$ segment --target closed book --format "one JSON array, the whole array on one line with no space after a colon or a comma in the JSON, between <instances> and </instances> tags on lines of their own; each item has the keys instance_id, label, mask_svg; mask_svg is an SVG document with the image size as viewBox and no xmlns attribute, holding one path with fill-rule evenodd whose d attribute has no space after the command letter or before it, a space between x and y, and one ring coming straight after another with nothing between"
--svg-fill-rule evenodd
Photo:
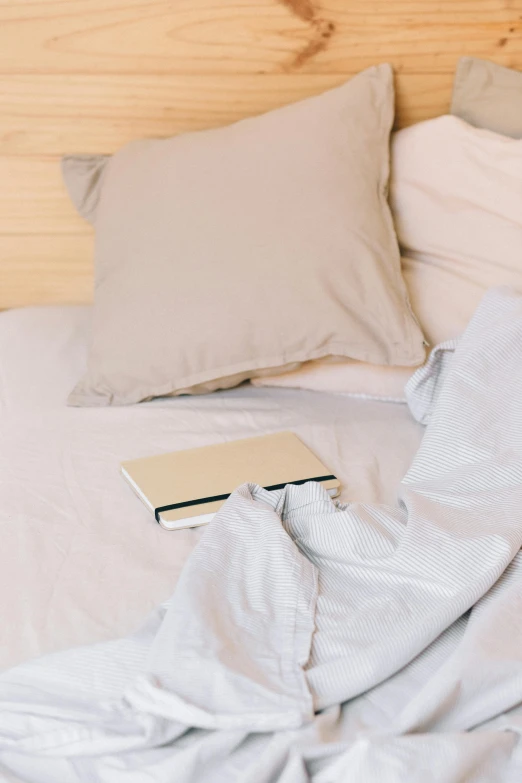
<instances>
[{"instance_id":1,"label":"closed book","mask_svg":"<svg viewBox=\"0 0 522 783\"><path fill-rule=\"evenodd\" d=\"M299 438L293 432L281 432L275 434L233 441L197 448L126 461L121 464L122 474L162 527L170 530L207 524L235 488L244 483L255 483L268 489L279 489L290 483L320 482L332 496L338 494L340 482Z\"/></svg>"}]
</instances>

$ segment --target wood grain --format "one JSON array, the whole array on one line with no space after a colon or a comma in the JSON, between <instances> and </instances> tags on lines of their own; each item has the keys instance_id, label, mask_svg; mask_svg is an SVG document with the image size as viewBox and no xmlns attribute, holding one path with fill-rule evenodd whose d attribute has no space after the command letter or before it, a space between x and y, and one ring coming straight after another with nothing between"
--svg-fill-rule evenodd
<instances>
[{"instance_id":1,"label":"wood grain","mask_svg":"<svg viewBox=\"0 0 522 783\"><path fill-rule=\"evenodd\" d=\"M93 266L92 259L93 237L88 235L71 236L47 234L43 236L33 235L18 235L0 236L0 287L2 308L7 308L31 305L57 303L81 304L92 301L93 281Z\"/></svg>"},{"instance_id":2,"label":"wood grain","mask_svg":"<svg viewBox=\"0 0 522 783\"><path fill-rule=\"evenodd\" d=\"M460 54L471 53L492 57L500 51L503 61L513 64L520 54L520 3L516 0L320 0L236 0L60 0L56 3L49 0L2 2L0 6L0 71L4 73L131 73L135 74L240 73L276 73L306 66L308 72L349 73L386 59L411 73L449 71ZM312 46L318 35L327 39L323 47ZM310 56L302 57L306 49Z\"/></svg>"},{"instance_id":3,"label":"wood grain","mask_svg":"<svg viewBox=\"0 0 522 783\"><path fill-rule=\"evenodd\" d=\"M0 236L38 234L42 236L61 234L75 235L88 233L89 229L88 224L78 216L67 194L61 178L59 159L50 157L36 157L0 156Z\"/></svg>"},{"instance_id":4,"label":"wood grain","mask_svg":"<svg viewBox=\"0 0 522 783\"><path fill-rule=\"evenodd\" d=\"M345 81L346 75L325 75L280 74L263 76L166 76L160 81L151 76L71 76L66 80L58 76L0 76L0 154L4 156L59 155L66 153L106 153L114 151L132 139L146 137L164 137L185 131L219 126L316 94ZM452 75L411 75L397 74L396 81L399 103L398 124L404 125L448 110ZM201 100L202 94L207 96L206 102Z\"/></svg>"},{"instance_id":5,"label":"wood grain","mask_svg":"<svg viewBox=\"0 0 522 783\"><path fill-rule=\"evenodd\" d=\"M396 73L398 127L448 111L454 67L462 54L479 56L522 69L522 0L102 0L0 0L0 307L39 302L84 301L91 293L90 230L74 213L60 180L59 157L70 152L109 153L137 137L161 137L193 129L214 127L306 97L340 83L367 66L384 61L392 62Z\"/></svg>"}]
</instances>

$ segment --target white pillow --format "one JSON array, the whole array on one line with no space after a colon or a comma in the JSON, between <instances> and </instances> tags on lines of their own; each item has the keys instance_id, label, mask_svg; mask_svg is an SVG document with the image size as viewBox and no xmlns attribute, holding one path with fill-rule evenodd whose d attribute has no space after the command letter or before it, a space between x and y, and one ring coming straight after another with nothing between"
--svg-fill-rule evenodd
<instances>
[{"instance_id":1,"label":"white pillow","mask_svg":"<svg viewBox=\"0 0 522 783\"><path fill-rule=\"evenodd\" d=\"M406 402L404 387L416 368L400 366L376 365L352 360L344 362L331 360L327 362L321 361L308 361L295 370L278 375L251 379L251 383L256 386L275 386L289 388L299 388L313 391L348 394L352 396L398 402Z\"/></svg>"},{"instance_id":2,"label":"white pillow","mask_svg":"<svg viewBox=\"0 0 522 783\"><path fill-rule=\"evenodd\" d=\"M480 300L489 287L505 284L522 293L522 141L470 126L459 118L447 115L398 131L392 139L392 172L390 196L393 216L402 251L402 265L412 307L430 344L434 345L456 336L464 330ZM296 372L255 381L257 385L288 385L327 391L341 391L379 397L396 397L398 383L402 384L412 371L404 368L390 368L387 376L378 368L365 364L337 362L314 371L312 386L308 364Z\"/></svg>"},{"instance_id":3,"label":"white pillow","mask_svg":"<svg viewBox=\"0 0 522 783\"><path fill-rule=\"evenodd\" d=\"M435 344L455 336L464 329L483 295L489 287L506 284L522 292L522 141L473 127L455 116L444 116L398 132L393 143L393 174L391 188L391 203L400 243L407 258L403 264L413 306L429 342Z\"/></svg>"}]
</instances>

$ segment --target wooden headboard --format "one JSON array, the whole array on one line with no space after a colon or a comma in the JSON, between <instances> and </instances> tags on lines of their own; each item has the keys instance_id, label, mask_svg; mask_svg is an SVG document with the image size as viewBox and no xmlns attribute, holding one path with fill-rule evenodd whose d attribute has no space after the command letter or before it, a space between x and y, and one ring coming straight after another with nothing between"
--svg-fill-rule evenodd
<instances>
[{"instance_id":1,"label":"wooden headboard","mask_svg":"<svg viewBox=\"0 0 522 783\"><path fill-rule=\"evenodd\" d=\"M371 64L387 61L395 66L398 104L398 127L447 112L455 63L461 55L477 55L522 70L522 0L211 0L0 0L0 308L39 303L89 302L92 294L92 232L71 207L61 182L58 162L62 153L110 153L132 138L167 136L184 130L217 126L325 90Z\"/></svg>"}]
</instances>

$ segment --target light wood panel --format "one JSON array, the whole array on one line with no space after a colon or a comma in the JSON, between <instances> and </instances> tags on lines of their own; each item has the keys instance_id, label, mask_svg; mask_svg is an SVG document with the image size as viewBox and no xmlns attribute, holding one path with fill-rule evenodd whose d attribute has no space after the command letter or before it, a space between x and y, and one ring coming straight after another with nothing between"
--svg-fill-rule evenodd
<instances>
[{"instance_id":1,"label":"light wood panel","mask_svg":"<svg viewBox=\"0 0 522 783\"><path fill-rule=\"evenodd\" d=\"M3 308L50 303L63 303L80 304L90 301L93 283L92 253L93 239L91 235L68 236L64 235L22 235L0 236L0 289Z\"/></svg>"},{"instance_id":2,"label":"light wood panel","mask_svg":"<svg viewBox=\"0 0 522 783\"><path fill-rule=\"evenodd\" d=\"M50 236L60 234L73 236L88 233L88 224L78 216L68 197L62 181L59 163L55 157L36 157L0 156L0 236L37 234Z\"/></svg>"},{"instance_id":3,"label":"light wood panel","mask_svg":"<svg viewBox=\"0 0 522 783\"><path fill-rule=\"evenodd\" d=\"M410 73L448 71L460 54L471 53L493 56L500 50L505 61L519 53L520 7L518 0L319 0L122 0L19 0L0 3L0 71L4 73L206 73L273 73L305 67L308 72L352 73L379 60L392 60Z\"/></svg>"},{"instance_id":4,"label":"light wood panel","mask_svg":"<svg viewBox=\"0 0 522 783\"><path fill-rule=\"evenodd\" d=\"M522 69L522 0L211 0L0 0L0 307L37 302L77 301L90 298L90 229L75 215L61 183L58 163L60 155L71 152L110 153L133 138L166 136L191 129L214 127L323 91L375 62L391 61L397 73L397 125L402 126L448 111L454 67L459 56L468 53Z\"/></svg>"},{"instance_id":5,"label":"light wood panel","mask_svg":"<svg viewBox=\"0 0 522 783\"><path fill-rule=\"evenodd\" d=\"M167 136L184 131L218 126L283 105L320 92L346 81L346 75L332 74L267 74L261 78L255 75L166 75L160 79L150 75L71 75L66 79L56 75L0 75L0 155L60 155L67 152L102 153L112 152L134 138ZM452 79L452 74L397 74L396 83L399 103L398 124L404 125L447 111Z\"/></svg>"}]
</instances>

